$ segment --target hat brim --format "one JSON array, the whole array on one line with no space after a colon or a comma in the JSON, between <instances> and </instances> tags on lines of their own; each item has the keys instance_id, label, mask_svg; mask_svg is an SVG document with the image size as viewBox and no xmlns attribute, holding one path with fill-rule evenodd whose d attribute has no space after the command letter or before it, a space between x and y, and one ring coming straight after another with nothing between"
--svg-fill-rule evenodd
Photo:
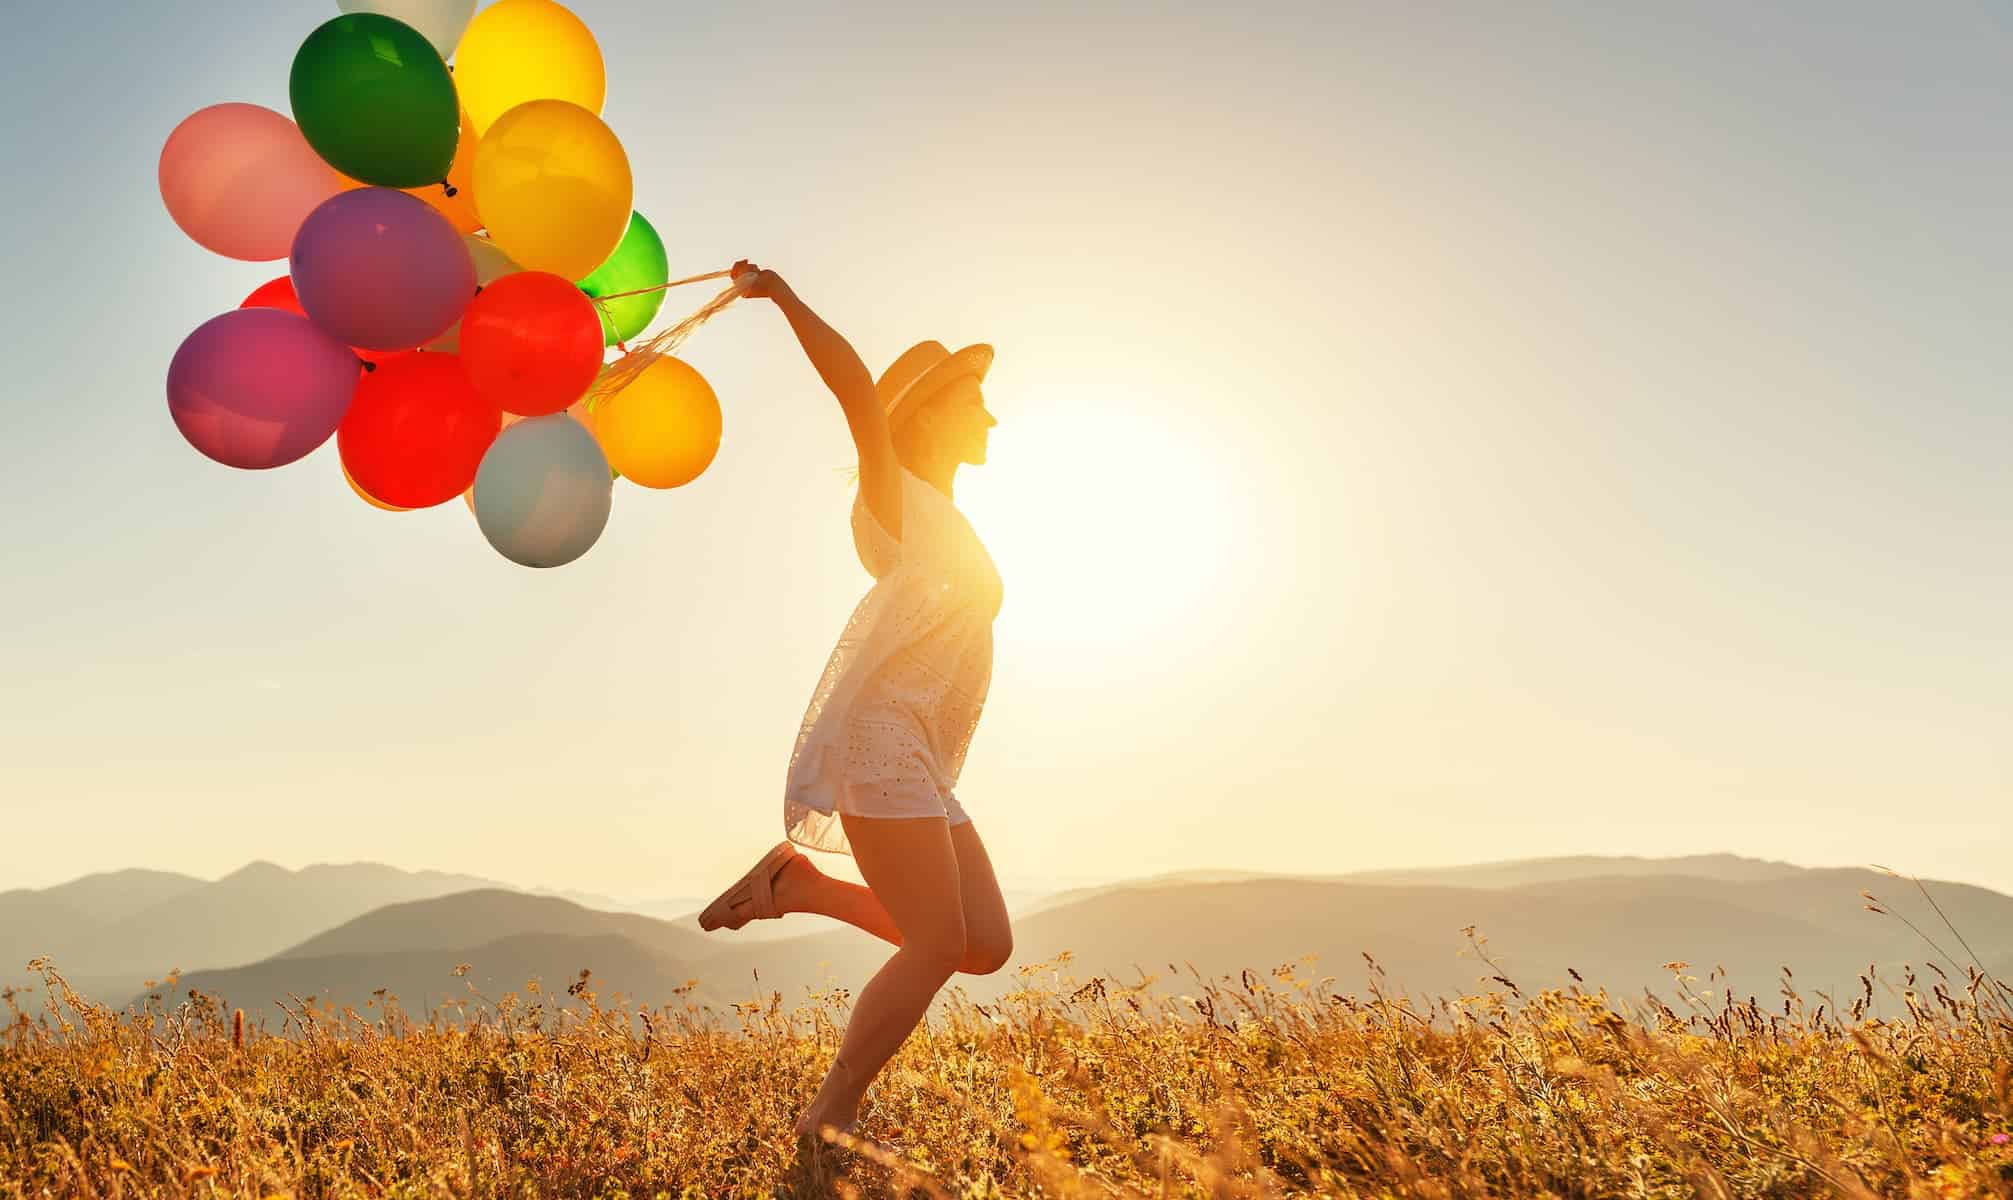
<instances>
[{"instance_id":1,"label":"hat brim","mask_svg":"<svg viewBox=\"0 0 2013 1200\"><path fill-rule=\"evenodd\" d=\"M891 426L925 402L935 393L954 379L968 375L983 380L994 358L994 349L990 344L979 343L967 346L951 354L928 370L897 398L887 415Z\"/></svg>"}]
</instances>

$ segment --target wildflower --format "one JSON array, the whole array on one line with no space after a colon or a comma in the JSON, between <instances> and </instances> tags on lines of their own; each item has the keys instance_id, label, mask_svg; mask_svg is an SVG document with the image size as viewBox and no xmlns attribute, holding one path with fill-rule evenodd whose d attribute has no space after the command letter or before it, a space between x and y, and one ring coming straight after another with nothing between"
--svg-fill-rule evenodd
<instances>
[{"instance_id":1,"label":"wildflower","mask_svg":"<svg viewBox=\"0 0 2013 1200\"><path fill-rule=\"evenodd\" d=\"M1991 1135L1989 1139L1990 1144L2003 1146L2013 1140L2013 1136L2005 1132L1999 1132Z\"/></svg>"}]
</instances>

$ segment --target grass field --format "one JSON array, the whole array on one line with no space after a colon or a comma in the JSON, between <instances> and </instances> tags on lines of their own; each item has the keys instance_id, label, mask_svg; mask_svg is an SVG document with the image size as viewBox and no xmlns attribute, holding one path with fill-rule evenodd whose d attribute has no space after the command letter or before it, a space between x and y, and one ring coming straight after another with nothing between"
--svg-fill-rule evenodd
<instances>
[{"instance_id":1,"label":"grass field","mask_svg":"<svg viewBox=\"0 0 2013 1200\"><path fill-rule=\"evenodd\" d=\"M1111 978L1074 979L1067 957L1021 970L1020 988L990 1008L951 994L870 1093L863 1132L897 1146L898 1159L859 1148L797 1147L787 1131L830 1060L849 997L840 991L711 1010L686 1002L644 1010L601 997L590 975L567 989L586 1015L554 1018L553 996L535 987L418 1022L387 995L360 1012L297 1008L278 1034L246 1030L209 998L162 985L152 1019L117 1015L71 992L53 967L38 963L48 988L13 993L0 1061L0 1194L8 1197L921 1196L1176 1197L1365 1196L2013 1196L2013 993L1984 976L1863 979L1857 996L1801 996L1789 975L1777 997L1725 997L1675 963L1668 1002L1622 1002L1579 987L1528 994L1504 978L1478 994L1413 1005L1387 996L1374 962L1355 972L1368 986L1349 996L1302 962L1212 981L1191 975L1187 995L1152 998ZM1906 1019L1871 1018L1870 998L1890 987Z\"/></svg>"}]
</instances>

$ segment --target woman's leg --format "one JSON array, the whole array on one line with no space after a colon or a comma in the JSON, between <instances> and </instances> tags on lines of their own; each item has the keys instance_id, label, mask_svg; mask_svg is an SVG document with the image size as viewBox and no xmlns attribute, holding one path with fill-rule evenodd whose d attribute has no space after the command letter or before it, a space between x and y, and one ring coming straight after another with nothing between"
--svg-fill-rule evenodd
<instances>
[{"instance_id":1,"label":"woman's leg","mask_svg":"<svg viewBox=\"0 0 2013 1200\"><path fill-rule=\"evenodd\" d=\"M989 858L969 819L948 826L959 871L966 928L967 951L957 969L964 974L988 974L999 969L1011 954L1012 942L1006 907ZM780 911L820 914L849 924L899 947L902 942L899 927L870 887L824 875L809 858L800 856L779 872L774 889Z\"/></svg>"},{"instance_id":2,"label":"woman's leg","mask_svg":"<svg viewBox=\"0 0 2013 1200\"><path fill-rule=\"evenodd\" d=\"M991 974L1005 965L1011 955L1013 942L1008 912L988 854L972 822L966 819L950 824L949 831L956 855L961 884L961 895L966 935L966 952L959 968L960 972L976 975Z\"/></svg>"},{"instance_id":3,"label":"woman's leg","mask_svg":"<svg viewBox=\"0 0 2013 1200\"><path fill-rule=\"evenodd\" d=\"M923 1018L933 998L965 958L965 931L956 851L945 818L864 818L841 813L844 829L861 872L902 938L896 952L860 993L851 1013L841 1047L819 1093L797 1122L797 1133L814 1135L821 1123L844 1127L852 1122L868 1085Z\"/></svg>"},{"instance_id":4,"label":"woman's leg","mask_svg":"<svg viewBox=\"0 0 2013 1200\"><path fill-rule=\"evenodd\" d=\"M867 886L825 875L809 857L800 855L785 866L775 880L774 893L778 909L785 914L796 912L824 915L859 928L896 946L902 944L899 928L879 900Z\"/></svg>"}]
</instances>

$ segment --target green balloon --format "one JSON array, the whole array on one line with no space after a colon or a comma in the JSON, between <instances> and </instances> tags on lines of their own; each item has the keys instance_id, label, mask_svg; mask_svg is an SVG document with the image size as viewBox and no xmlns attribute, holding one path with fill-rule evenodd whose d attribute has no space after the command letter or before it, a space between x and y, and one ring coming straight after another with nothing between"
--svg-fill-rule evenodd
<instances>
[{"instance_id":1,"label":"green balloon","mask_svg":"<svg viewBox=\"0 0 2013 1200\"><path fill-rule=\"evenodd\" d=\"M668 283L668 256L662 239L640 212L632 212L631 221L620 243L612 255L577 285L592 299ZM613 300L599 306L605 346L627 341L643 331L656 316L664 301L663 290Z\"/></svg>"},{"instance_id":2,"label":"green balloon","mask_svg":"<svg viewBox=\"0 0 2013 1200\"><path fill-rule=\"evenodd\" d=\"M409 24L375 13L354 13L332 18L311 33L297 52L290 74L290 103L296 122L311 147L335 169L363 183L394 188L410 188L444 182L453 160L459 134L459 104L449 70L432 44Z\"/></svg>"}]
</instances>

